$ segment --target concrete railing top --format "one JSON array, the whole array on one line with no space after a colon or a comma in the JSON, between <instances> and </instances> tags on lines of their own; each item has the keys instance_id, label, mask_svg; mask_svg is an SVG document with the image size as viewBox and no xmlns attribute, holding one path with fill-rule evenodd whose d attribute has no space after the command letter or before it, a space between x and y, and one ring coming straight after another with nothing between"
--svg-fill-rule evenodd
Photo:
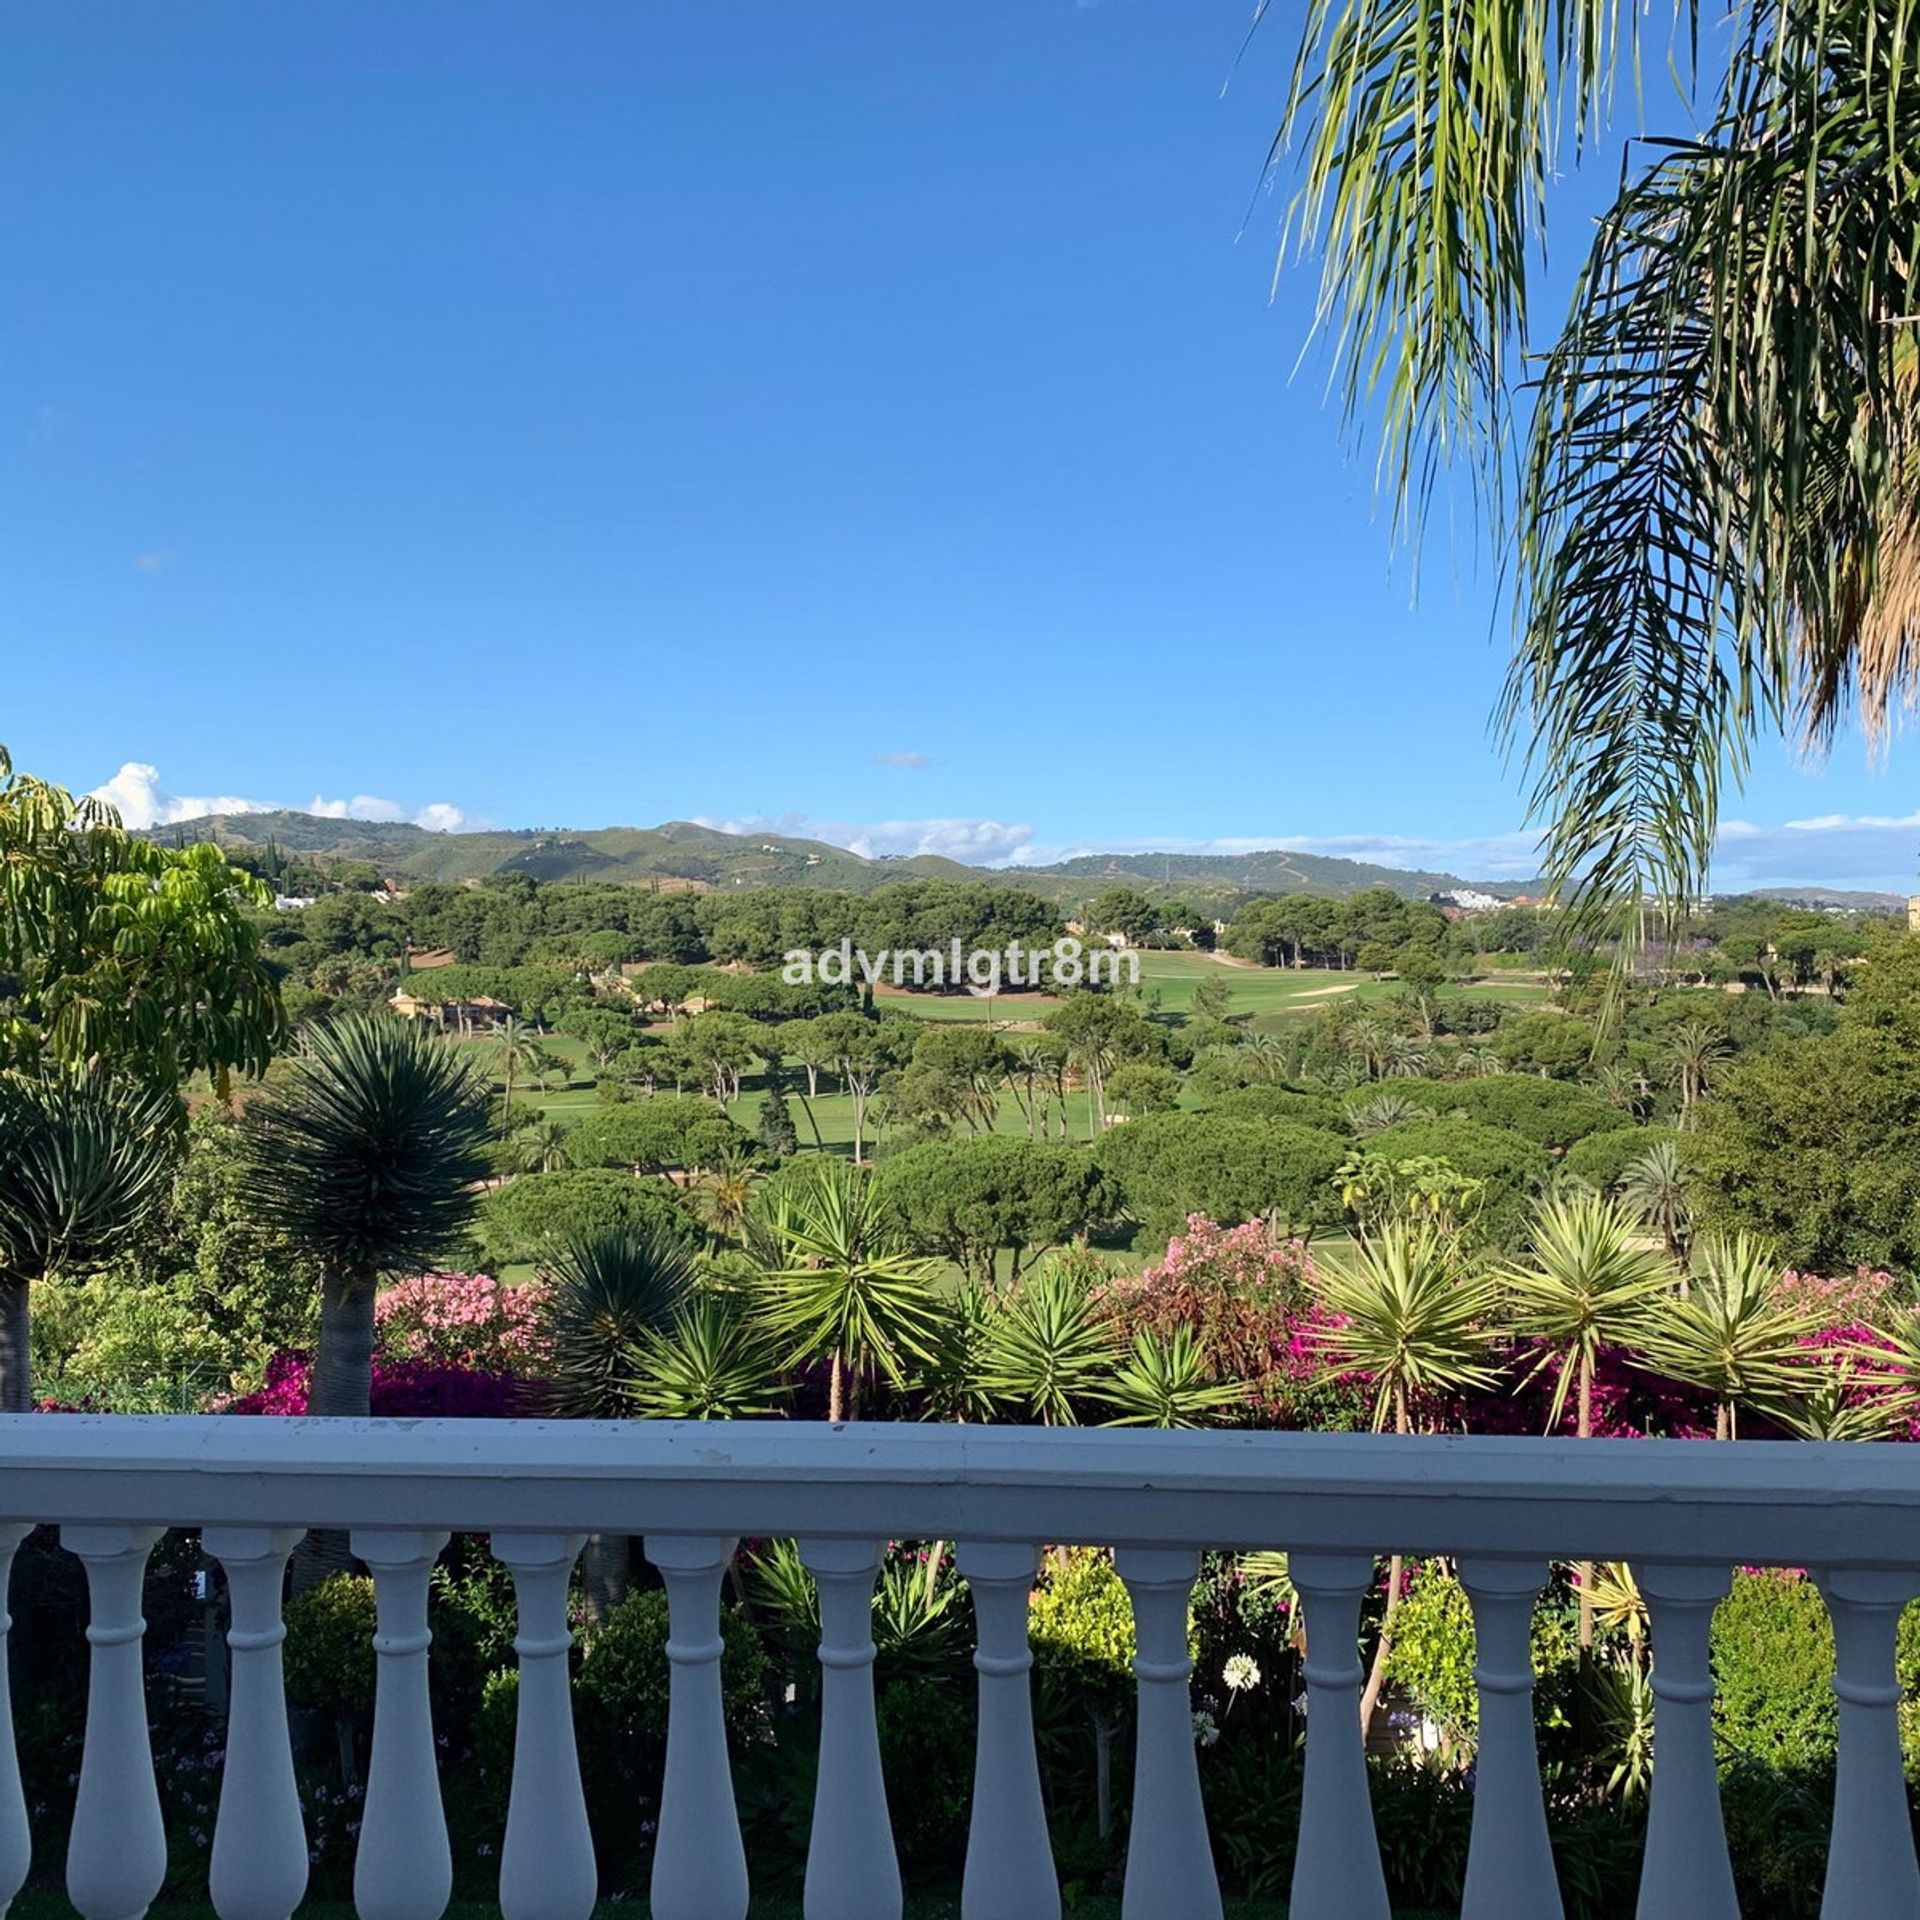
<instances>
[{"instance_id":1,"label":"concrete railing top","mask_svg":"<svg viewBox=\"0 0 1920 1920\"><path fill-rule=\"evenodd\" d=\"M1087 1430L895 1424L309 1420L234 1416L0 1415L0 1519L134 1524L526 1529L1121 1542L1178 1547L1288 1547L1297 1551L1517 1552L1529 1555L1808 1566L1920 1566L1920 1446L1847 1444Z\"/></svg>"}]
</instances>

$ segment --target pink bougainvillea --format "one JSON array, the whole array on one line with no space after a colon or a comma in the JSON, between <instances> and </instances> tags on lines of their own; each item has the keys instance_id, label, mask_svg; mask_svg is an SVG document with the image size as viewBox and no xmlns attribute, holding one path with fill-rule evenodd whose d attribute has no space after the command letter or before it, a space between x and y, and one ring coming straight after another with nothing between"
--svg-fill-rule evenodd
<instances>
[{"instance_id":1,"label":"pink bougainvillea","mask_svg":"<svg viewBox=\"0 0 1920 1920\"><path fill-rule=\"evenodd\" d=\"M507 1374L413 1359L388 1359L376 1356L372 1372L370 1411L377 1418L503 1418L530 1412L527 1382ZM285 1350L270 1359L261 1389L227 1403L225 1413L299 1417L308 1413L312 1357L303 1351Z\"/></svg>"},{"instance_id":2,"label":"pink bougainvillea","mask_svg":"<svg viewBox=\"0 0 1920 1920\"><path fill-rule=\"evenodd\" d=\"M375 1305L376 1338L380 1352L392 1360L422 1361L502 1373L538 1374L549 1353L541 1318L544 1288L536 1283L511 1285L482 1274L438 1272L418 1275L382 1290Z\"/></svg>"}]
</instances>

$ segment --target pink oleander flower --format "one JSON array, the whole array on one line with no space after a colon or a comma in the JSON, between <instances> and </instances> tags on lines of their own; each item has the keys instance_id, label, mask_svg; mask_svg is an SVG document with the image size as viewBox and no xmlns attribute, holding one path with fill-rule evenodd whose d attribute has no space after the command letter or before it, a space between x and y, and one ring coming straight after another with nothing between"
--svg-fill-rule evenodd
<instances>
[{"instance_id":1,"label":"pink oleander flower","mask_svg":"<svg viewBox=\"0 0 1920 1920\"><path fill-rule=\"evenodd\" d=\"M540 1318L545 1288L539 1283L508 1285L483 1274L425 1273L396 1283L380 1292L375 1307L376 1340L381 1353L395 1360L415 1360L503 1373L531 1375L540 1373L550 1353Z\"/></svg>"}]
</instances>

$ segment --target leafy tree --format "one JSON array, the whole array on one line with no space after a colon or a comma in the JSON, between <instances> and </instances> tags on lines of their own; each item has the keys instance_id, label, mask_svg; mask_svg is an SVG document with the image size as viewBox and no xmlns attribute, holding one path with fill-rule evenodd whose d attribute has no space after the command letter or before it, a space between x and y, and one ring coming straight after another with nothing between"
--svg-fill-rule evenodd
<instances>
[{"instance_id":1,"label":"leafy tree","mask_svg":"<svg viewBox=\"0 0 1920 1920\"><path fill-rule=\"evenodd\" d=\"M101 1060L172 1090L186 1074L203 1069L223 1083L229 1070L260 1074L285 1034L285 1018L272 973L261 958L254 914L272 901L270 891L230 865L211 841L168 850L126 833L113 809L17 771L0 747L0 1067L30 1066L41 1060L78 1066Z\"/></svg>"},{"instance_id":2,"label":"leafy tree","mask_svg":"<svg viewBox=\"0 0 1920 1920\"><path fill-rule=\"evenodd\" d=\"M1142 944L1162 925L1161 911L1138 888L1117 884L1107 888L1091 902L1084 917L1086 925L1095 934L1120 933L1133 945Z\"/></svg>"},{"instance_id":3,"label":"leafy tree","mask_svg":"<svg viewBox=\"0 0 1920 1920\"><path fill-rule=\"evenodd\" d=\"M609 1007L596 1006L575 1009L562 1016L556 1024L557 1031L582 1043L589 1059L596 1067L604 1069L635 1042L638 1030L632 1016Z\"/></svg>"},{"instance_id":4,"label":"leafy tree","mask_svg":"<svg viewBox=\"0 0 1920 1920\"><path fill-rule=\"evenodd\" d=\"M762 1098L758 1114L757 1135L762 1147L777 1159L786 1159L798 1151L799 1141L784 1094L771 1089Z\"/></svg>"},{"instance_id":5,"label":"leafy tree","mask_svg":"<svg viewBox=\"0 0 1920 1920\"><path fill-rule=\"evenodd\" d=\"M1118 1178L1130 1212L1156 1237L1179 1230L1189 1213L1202 1213L1224 1225L1263 1217L1294 1230L1309 1230L1338 1218L1332 1180L1346 1153L1346 1142L1337 1136L1307 1127L1208 1112L1148 1115L1111 1130L1096 1149L1097 1160Z\"/></svg>"},{"instance_id":6,"label":"leafy tree","mask_svg":"<svg viewBox=\"0 0 1920 1920\"><path fill-rule=\"evenodd\" d=\"M1542 1010L1521 1015L1504 1023L1495 1038L1495 1051L1510 1074L1530 1073L1546 1078L1577 1079L1587 1070L1593 1058L1597 1037L1593 1024L1577 1015Z\"/></svg>"},{"instance_id":7,"label":"leafy tree","mask_svg":"<svg viewBox=\"0 0 1920 1920\"><path fill-rule=\"evenodd\" d=\"M818 1158L797 1165L783 1196L787 1208L780 1224L782 1262L762 1274L766 1321L797 1360L829 1356L829 1419L847 1419L863 1379L878 1373L897 1387L905 1385L909 1368L930 1362L936 1350L941 1316L926 1263L905 1253L889 1211L869 1176L839 1160Z\"/></svg>"},{"instance_id":8,"label":"leafy tree","mask_svg":"<svg viewBox=\"0 0 1920 1920\"><path fill-rule=\"evenodd\" d=\"M473 1211L475 1187L488 1171L485 1149L490 1127L485 1096L467 1060L423 1023L356 1015L308 1030L282 1081L248 1107L246 1140L261 1219L304 1251L322 1274L319 1335L310 1406L315 1415L367 1415L376 1287L384 1274L430 1265L452 1242Z\"/></svg>"},{"instance_id":9,"label":"leafy tree","mask_svg":"<svg viewBox=\"0 0 1920 1920\"><path fill-rule=\"evenodd\" d=\"M1522 1227L1532 1191L1546 1177L1551 1163L1542 1147L1516 1133L1470 1121L1437 1117L1406 1123L1383 1131L1368 1142L1369 1152L1391 1162L1427 1158L1443 1160L1458 1174L1485 1183L1484 1205L1480 1216L1482 1231L1497 1244L1511 1243Z\"/></svg>"},{"instance_id":10,"label":"leafy tree","mask_svg":"<svg viewBox=\"0 0 1920 1920\"><path fill-rule=\"evenodd\" d=\"M751 1137L701 1099L677 1095L623 1103L591 1113L573 1127L567 1141L568 1157L576 1168L615 1167L647 1172L714 1165L751 1147Z\"/></svg>"},{"instance_id":11,"label":"leafy tree","mask_svg":"<svg viewBox=\"0 0 1920 1920\"><path fill-rule=\"evenodd\" d=\"M178 1102L170 1091L48 1062L35 1072L0 1075L0 1412L23 1413L32 1409L30 1289L53 1274L102 1262L149 1215L163 1196L177 1146Z\"/></svg>"},{"instance_id":12,"label":"leafy tree","mask_svg":"<svg viewBox=\"0 0 1920 1920\"><path fill-rule=\"evenodd\" d=\"M1671 1137L1655 1137L1624 1167L1617 1182L1620 1199L1643 1223L1659 1232L1671 1260L1685 1262L1691 1237L1693 1213L1691 1177L1679 1154L1677 1141ZM1588 1144L1596 1145L1616 1138L1607 1134Z\"/></svg>"},{"instance_id":13,"label":"leafy tree","mask_svg":"<svg viewBox=\"0 0 1920 1920\"><path fill-rule=\"evenodd\" d=\"M1022 1258L1030 1252L1061 1244L1116 1214L1121 1203L1117 1185L1086 1149L996 1136L926 1143L888 1157L875 1172L876 1186L918 1247L943 1254L983 1281L991 1281L996 1251L1005 1247L1012 1253L1010 1279L1017 1279Z\"/></svg>"},{"instance_id":14,"label":"leafy tree","mask_svg":"<svg viewBox=\"0 0 1920 1920\"><path fill-rule=\"evenodd\" d=\"M1106 1090L1110 1101L1131 1116L1169 1112L1178 1108L1180 1084L1177 1076L1170 1068L1144 1061L1121 1064L1108 1075Z\"/></svg>"},{"instance_id":15,"label":"leafy tree","mask_svg":"<svg viewBox=\"0 0 1920 1920\"><path fill-rule=\"evenodd\" d=\"M524 1175L487 1195L480 1209L479 1238L487 1258L495 1268L531 1262L545 1266L570 1242L622 1230L639 1231L651 1228L691 1237L694 1229L665 1181L597 1168Z\"/></svg>"},{"instance_id":16,"label":"leafy tree","mask_svg":"<svg viewBox=\"0 0 1920 1920\"><path fill-rule=\"evenodd\" d=\"M868 1105L878 1076L891 1061L891 1049L879 1026L862 1015L848 1012L822 1015L813 1023L815 1042L824 1050L826 1061L845 1086L853 1101L854 1159L857 1165L864 1157L864 1139Z\"/></svg>"}]
</instances>

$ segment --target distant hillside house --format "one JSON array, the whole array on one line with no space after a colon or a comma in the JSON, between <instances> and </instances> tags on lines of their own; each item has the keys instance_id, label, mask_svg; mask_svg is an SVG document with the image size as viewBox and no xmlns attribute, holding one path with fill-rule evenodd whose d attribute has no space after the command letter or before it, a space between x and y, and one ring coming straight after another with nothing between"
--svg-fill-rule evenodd
<instances>
[{"instance_id":1,"label":"distant hillside house","mask_svg":"<svg viewBox=\"0 0 1920 1920\"><path fill-rule=\"evenodd\" d=\"M462 1035L493 1031L517 1011L511 1005L488 996L442 1001L402 990L391 995L390 1006L401 1018L431 1018L443 1033L449 1031Z\"/></svg>"},{"instance_id":2,"label":"distant hillside house","mask_svg":"<svg viewBox=\"0 0 1920 1920\"><path fill-rule=\"evenodd\" d=\"M407 950L407 963L410 970L417 971L449 966L456 962L456 953L449 947L411 948Z\"/></svg>"}]
</instances>

